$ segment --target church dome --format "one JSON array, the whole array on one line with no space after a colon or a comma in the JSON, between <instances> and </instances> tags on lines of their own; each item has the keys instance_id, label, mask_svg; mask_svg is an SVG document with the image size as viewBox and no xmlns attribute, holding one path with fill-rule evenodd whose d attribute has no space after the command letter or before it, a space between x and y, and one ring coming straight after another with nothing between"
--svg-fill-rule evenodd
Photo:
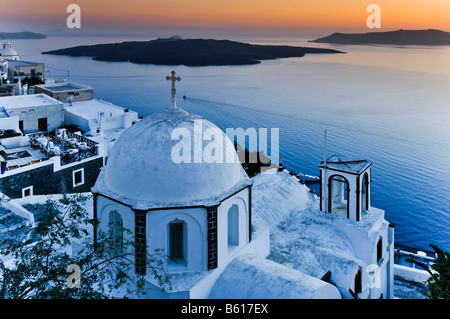
<instances>
[{"instance_id":1,"label":"church dome","mask_svg":"<svg viewBox=\"0 0 450 319\"><path fill-rule=\"evenodd\" d=\"M14 58L18 57L18 55L16 51L12 48L12 46L11 42L8 41L3 44L2 48L0 48L0 55L5 58Z\"/></svg>"},{"instance_id":2,"label":"church dome","mask_svg":"<svg viewBox=\"0 0 450 319\"><path fill-rule=\"evenodd\" d=\"M177 203L186 206L206 199L219 198L231 192L238 186L249 180L238 159L232 142L221 129L212 123L197 115L189 113L175 106L172 106L142 120L124 131L116 142L110 153L107 164L103 171L103 185L108 191L128 200L170 204ZM220 147L215 147L215 152L210 151L209 143L222 141L213 145L223 146L223 161L212 161L199 154L199 145L202 152L215 155L220 154ZM209 140L204 139L205 134L213 132L213 137ZM232 154L233 161L225 161L225 156Z\"/></svg>"}]
</instances>

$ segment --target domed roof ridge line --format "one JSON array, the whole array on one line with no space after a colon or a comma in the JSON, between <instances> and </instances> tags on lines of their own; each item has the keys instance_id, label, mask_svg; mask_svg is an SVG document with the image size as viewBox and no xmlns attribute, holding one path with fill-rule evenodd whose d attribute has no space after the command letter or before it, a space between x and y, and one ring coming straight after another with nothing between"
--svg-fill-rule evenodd
<instances>
[{"instance_id":1,"label":"domed roof ridge line","mask_svg":"<svg viewBox=\"0 0 450 319\"><path fill-rule=\"evenodd\" d=\"M116 198L128 199L143 203L163 203L167 205L179 202L190 206L194 203L203 203L219 197L238 186L245 187L248 182L248 178L239 161L227 162L207 162L202 160L199 164L191 160L196 158L197 147L186 148L189 152L189 160L185 162L178 162L173 160L173 153L174 145L178 143L171 136L176 127L186 129L192 146L195 138L196 130L201 129L201 137L209 128L217 129L223 142L223 149L234 149L231 141L225 133L214 124L200 116L190 113L178 108L169 108L148 117L132 126L122 133L115 143L109 155L108 162L100 174L105 176L103 186L98 188L109 194L108 189L116 194ZM194 119L203 122L197 128Z\"/></svg>"},{"instance_id":2,"label":"domed roof ridge line","mask_svg":"<svg viewBox=\"0 0 450 319\"><path fill-rule=\"evenodd\" d=\"M175 128L181 123L185 121L188 122L193 122L196 120L205 120L205 118L201 116L196 114L190 113L178 107L174 108L175 107L170 107L163 110L148 117L149 120L153 120L153 123L149 126L151 127L163 122L166 122L170 124ZM168 114L173 116L167 117Z\"/></svg>"}]
</instances>

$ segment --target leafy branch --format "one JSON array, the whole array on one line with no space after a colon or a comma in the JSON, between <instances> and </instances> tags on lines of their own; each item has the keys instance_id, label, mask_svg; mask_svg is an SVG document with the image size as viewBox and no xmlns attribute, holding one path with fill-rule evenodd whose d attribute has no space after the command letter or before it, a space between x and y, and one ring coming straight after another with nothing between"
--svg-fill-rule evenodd
<instances>
[{"instance_id":1,"label":"leafy branch","mask_svg":"<svg viewBox=\"0 0 450 319\"><path fill-rule=\"evenodd\" d=\"M116 297L128 298L134 294L143 294L147 293L146 281L153 278L157 281L159 288L162 292L171 288L168 274L164 266L165 255L159 251L150 253L131 240L132 236L124 236L120 252L117 248L117 239L108 232L99 231L95 244L90 232L98 221L89 218L84 206L90 196L79 194L75 194L60 201L48 199L44 206L44 211L36 226L29 229L25 240L6 239L0 245L0 254L11 259L7 267L0 257L0 299L61 298L93 298L100 299ZM148 276L134 274L134 259L135 253L138 249L146 254ZM68 284L69 274L67 270L68 265L77 265L81 270L79 275L80 281L80 288L70 288ZM74 239L82 244L78 250L74 249ZM131 234L129 230L123 229L124 233Z\"/></svg>"},{"instance_id":2,"label":"leafy branch","mask_svg":"<svg viewBox=\"0 0 450 319\"><path fill-rule=\"evenodd\" d=\"M450 253L446 251L441 249L432 243L428 245L435 251L436 257L436 261L428 266L420 262L413 259L406 259L406 261L411 262L417 265L427 271L430 275L427 281L430 285L431 289L431 293L426 295L431 299L450 299Z\"/></svg>"}]
</instances>

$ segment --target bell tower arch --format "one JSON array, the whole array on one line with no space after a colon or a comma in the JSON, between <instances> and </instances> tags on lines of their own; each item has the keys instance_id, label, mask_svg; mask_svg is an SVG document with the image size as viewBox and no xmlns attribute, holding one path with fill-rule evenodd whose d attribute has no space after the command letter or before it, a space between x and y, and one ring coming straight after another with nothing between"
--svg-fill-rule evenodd
<instances>
[{"instance_id":1,"label":"bell tower arch","mask_svg":"<svg viewBox=\"0 0 450 319\"><path fill-rule=\"evenodd\" d=\"M319 165L321 181L321 189L320 210L326 212L340 215L352 220L359 221L363 218L363 213L370 210L371 202L371 167L372 163L365 160L349 160L337 155L333 155L324 162Z\"/></svg>"}]
</instances>

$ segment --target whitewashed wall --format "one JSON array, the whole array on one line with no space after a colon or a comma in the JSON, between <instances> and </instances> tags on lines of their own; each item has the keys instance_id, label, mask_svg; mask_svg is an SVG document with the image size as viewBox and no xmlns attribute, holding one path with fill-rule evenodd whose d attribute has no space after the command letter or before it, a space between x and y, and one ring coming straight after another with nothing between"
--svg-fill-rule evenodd
<instances>
[{"instance_id":1,"label":"whitewashed wall","mask_svg":"<svg viewBox=\"0 0 450 319\"><path fill-rule=\"evenodd\" d=\"M186 249L186 258L185 263L181 263L177 264L170 262L167 265L169 272L198 271L202 271L207 270L207 213L205 208L186 208L182 209L153 210L147 213L147 243L150 253L156 249L163 250L164 255L169 253L169 223L178 220L186 223L186 232L184 245Z\"/></svg>"},{"instance_id":2,"label":"whitewashed wall","mask_svg":"<svg viewBox=\"0 0 450 319\"><path fill-rule=\"evenodd\" d=\"M218 264L219 266L224 263L238 252L243 247L248 243L249 235L249 205L248 200L249 192L247 187L240 192L225 200L221 204L218 208L217 217L218 236L217 240L218 248ZM237 205L239 209L239 245L236 247L228 247L228 212L232 205Z\"/></svg>"}]
</instances>

